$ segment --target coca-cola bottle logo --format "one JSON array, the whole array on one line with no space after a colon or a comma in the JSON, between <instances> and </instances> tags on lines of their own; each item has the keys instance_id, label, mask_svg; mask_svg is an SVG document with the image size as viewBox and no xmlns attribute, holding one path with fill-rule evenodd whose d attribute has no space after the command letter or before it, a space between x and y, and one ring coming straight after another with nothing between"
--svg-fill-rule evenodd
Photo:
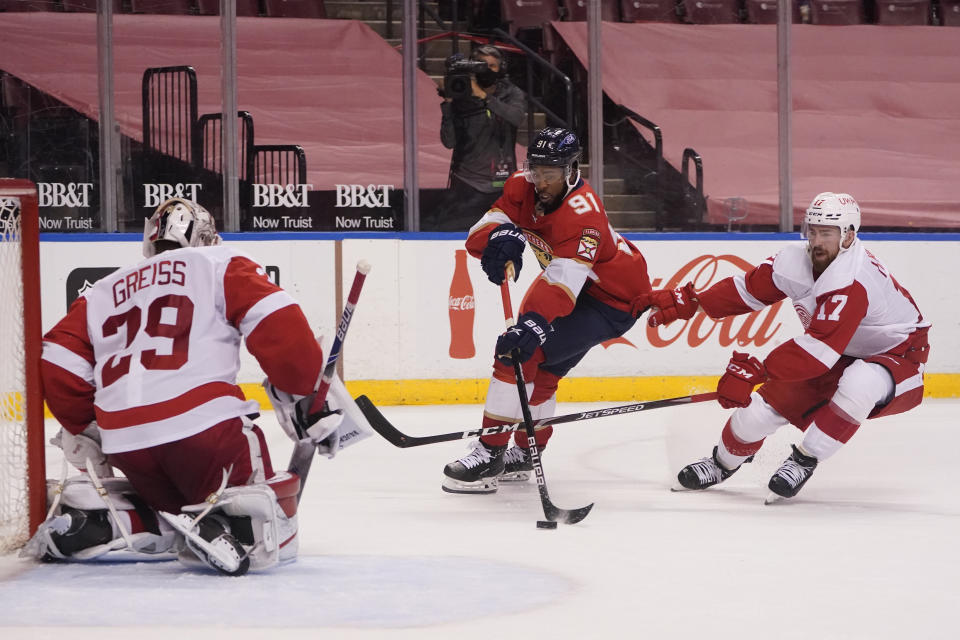
<instances>
[{"instance_id":1,"label":"coca-cola bottle logo","mask_svg":"<svg viewBox=\"0 0 960 640\"><path fill-rule=\"evenodd\" d=\"M685 336L687 345L694 348L707 341L716 330L719 346L726 347L736 344L739 348L751 345L759 347L770 341L783 324L774 322L784 302L779 301L763 309L739 316L732 316L717 320L712 319L701 310L690 320L673 322L670 326L647 327L646 332L649 343L658 348L666 347ZM720 256L702 255L692 260L679 269L673 276L663 283L653 282L657 288L673 289L688 281L693 282L696 289L701 291L711 287L723 263L728 263L740 269L745 273L753 269L753 265L738 256L725 254Z\"/></svg>"},{"instance_id":2,"label":"coca-cola bottle logo","mask_svg":"<svg viewBox=\"0 0 960 640\"><path fill-rule=\"evenodd\" d=\"M456 359L469 359L474 357L476 352L473 337L473 331L475 315L475 306L474 291L470 279L467 264L467 253L465 249L458 249L455 253L455 266L448 296L448 307L451 335L449 353L450 357Z\"/></svg>"},{"instance_id":3,"label":"coca-cola bottle logo","mask_svg":"<svg viewBox=\"0 0 960 640\"><path fill-rule=\"evenodd\" d=\"M448 303L450 309L455 310L469 310L475 308L474 296L470 295L466 295L461 297L450 296Z\"/></svg>"}]
</instances>

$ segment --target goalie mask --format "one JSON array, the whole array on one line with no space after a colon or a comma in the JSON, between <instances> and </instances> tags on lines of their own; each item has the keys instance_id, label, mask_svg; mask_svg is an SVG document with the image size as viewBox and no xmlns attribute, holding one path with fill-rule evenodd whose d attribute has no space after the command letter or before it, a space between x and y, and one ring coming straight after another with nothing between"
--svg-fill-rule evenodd
<instances>
[{"instance_id":1,"label":"goalie mask","mask_svg":"<svg viewBox=\"0 0 960 640\"><path fill-rule=\"evenodd\" d=\"M181 198L171 198L160 205L149 219L145 220L143 247L144 257L156 256L156 242L161 241L170 241L182 247L195 247L212 246L221 244L221 239L216 230L214 219L206 209L197 203Z\"/></svg>"}]
</instances>

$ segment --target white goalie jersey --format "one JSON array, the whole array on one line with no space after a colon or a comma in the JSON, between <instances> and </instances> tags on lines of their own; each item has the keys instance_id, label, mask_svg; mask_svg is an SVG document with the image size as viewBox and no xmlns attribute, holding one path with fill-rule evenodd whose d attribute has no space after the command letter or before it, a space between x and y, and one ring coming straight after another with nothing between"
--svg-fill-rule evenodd
<instances>
[{"instance_id":1,"label":"white goalie jersey","mask_svg":"<svg viewBox=\"0 0 960 640\"><path fill-rule=\"evenodd\" d=\"M183 439L228 419L258 412L258 403L246 399L236 383L241 338L275 383L293 393L309 394L318 376L323 356L296 301L267 279L264 270L249 258L223 245L167 251L101 279L73 304L66 317L44 337L42 366L48 404L55 415L70 432L81 430L95 417L100 428L104 453L125 452Z\"/></svg>"}]
</instances>

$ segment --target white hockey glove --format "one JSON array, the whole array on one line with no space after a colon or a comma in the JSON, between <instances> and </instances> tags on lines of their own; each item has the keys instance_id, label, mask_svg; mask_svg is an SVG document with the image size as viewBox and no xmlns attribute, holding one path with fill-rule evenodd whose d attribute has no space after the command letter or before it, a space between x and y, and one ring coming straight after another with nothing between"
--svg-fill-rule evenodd
<instances>
[{"instance_id":1,"label":"white hockey glove","mask_svg":"<svg viewBox=\"0 0 960 640\"><path fill-rule=\"evenodd\" d=\"M329 393L321 411L309 415L309 411L315 395L301 396L290 394L274 386L269 380L265 378L263 385L273 406L278 421L288 436L296 442L309 442L317 447L318 453L332 459L339 448L339 427L343 419L343 411Z\"/></svg>"},{"instance_id":2,"label":"white hockey glove","mask_svg":"<svg viewBox=\"0 0 960 640\"><path fill-rule=\"evenodd\" d=\"M85 430L76 436L62 427L58 432L49 442L62 449L65 459L82 473L87 471L87 460L89 459L93 465L93 471L99 478L114 477L114 472L101 448L101 439L96 422L91 422Z\"/></svg>"}]
</instances>

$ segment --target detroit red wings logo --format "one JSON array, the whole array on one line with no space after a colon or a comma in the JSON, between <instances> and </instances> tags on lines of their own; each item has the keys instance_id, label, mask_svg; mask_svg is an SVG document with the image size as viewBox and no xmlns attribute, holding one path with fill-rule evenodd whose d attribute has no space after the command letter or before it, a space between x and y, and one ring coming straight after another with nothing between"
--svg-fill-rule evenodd
<instances>
[{"instance_id":1,"label":"detroit red wings logo","mask_svg":"<svg viewBox=\"0 0 960 640\"><path fill-rule=\"evenodd\" d=\"M809 328L812 318L809 312L799 303L794 303L794 308L799 318L804 329L805 330Z\"/></svg>"}]
</instances>

